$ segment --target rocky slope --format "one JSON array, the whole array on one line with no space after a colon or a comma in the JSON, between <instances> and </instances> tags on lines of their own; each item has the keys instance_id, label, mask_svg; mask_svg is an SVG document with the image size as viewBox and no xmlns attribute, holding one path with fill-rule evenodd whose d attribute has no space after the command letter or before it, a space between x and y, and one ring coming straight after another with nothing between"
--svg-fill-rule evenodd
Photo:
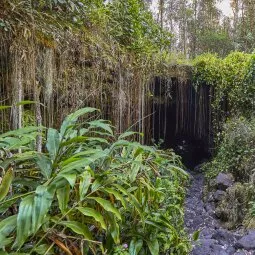
<instances>
[{"instance_id":1,"label":"rocky slope","mask_svg":"<svg viewBox=\"0 0 255 255\"><path fill-rule=\"evenodd\" d=\"M209 199L209 202L204 202L203 199L204 177L202 173L192 172L191 174L191 184L188 191L185 206L186 206L185 215L185 226L189 234L192 235L195 230L200 230L199 240L193 243L193 249L190 255L255 255L255 231L252 231L245 233L240 230L238 231L230 231L224 228L218 219L215 213L215 208L214 204L215 200L220 199L222 194L228 185L232 185L231 179L224 175L217 177L219 189L213 194L213 198Z\"/></svg>"}]
</instances>

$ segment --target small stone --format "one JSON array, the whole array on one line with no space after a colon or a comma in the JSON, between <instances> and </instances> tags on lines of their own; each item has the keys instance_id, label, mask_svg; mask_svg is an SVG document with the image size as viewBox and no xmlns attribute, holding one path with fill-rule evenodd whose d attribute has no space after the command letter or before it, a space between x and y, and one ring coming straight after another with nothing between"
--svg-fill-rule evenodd
<instances>
[{"instance_id":1,"label":"small stone","mask_svg":"<svg viewBox=\"0 0 255 255\"><path fill-rule=\"evenodd\" d=\"M203 239L199 240L199 242L200 244L195 246L192 251L191 254L192 255L208 255L212 254L212 249L213 245L217 244L217 241L212 239Z\"/></svg>"},{"instance_id":2,"label":"small stone","mask_svg":"<svg viewBox=\"0 0 255 255\"><path fill-rule=\"evenodd\" d=\"M218 240L220 244L231 244L235 242L236 240L234 234L233 235L230 231L222 229L218 229L213 235L212 238Z\"/></svg>"},{"instance_id":3,"label":"small stone","mask_svg":"<svg viewBox=\"0 0 255 255\"><path fill-rule=\"evenodd\" d=\"M216 232L216 230L215 229L205 228L202 230L201 230L200 234L200 238L205 239L213 239L212 237Z\"/></svg>"},{"instance_id":4,"label":"small stone","mask_svg":"<svg viewBox=\"0 0 255 255\"><path fill-rule=\"evenodd\" d=\"M210 254L215 255L229 255L226 251L224 247L225 246L217 245L212 245L212 253Z\"/></svg>"},{"instance_id":5,"label":"small stone","mask_svg":"<svg viewBox=\"0 0 255 255\"><path fill-rule=\"evenodd\" d=\"M231 246L226 249L227 254L231 255L235 253L236 250L235 249L233 246Z\"/></svg>"},{"instance_id":6,"label":"small stone","mask_svg":"<svg viewBox=\"0 0 255 255\"><path fill-rule=\"evenodd\" d=\"M248 234L243 237L238 241L237 242L235 245L235 247L241 249L250 250L255 249L255 231L250 231L249 234Z\"/></svg>"},{"instance_id":7,"label":"small stone","mask_svg":"<svg viewBox=\"0 0 255 255\"><path fill-rule=\"evenodd\" d=\"M221 173L216 177L216 185L219 190L227 191L225 190L234 184L233 180L234 179L233 176L231 174L227 174Z\"/></svg>"},{"instance_id":8,"label":"small stone","mask_svg":"<svg viewBox=\"0 0 255 255\"><path fill-rule=\"evenodd\" d=\"M246 255L248 254L243 251L238 251L233 254L234 255Z\"/></svg>"},{"instance_id":9,"label":"small stone","mask_svg":"<svg viewBox=\"0 0 255 255\"><path fill-rule=\"evenodd\" d=\"M224 197L226 194L226 192L221 190L217 190L214 194L213 196L216 203L217 202L222 201Z\"/></svg>"},{"instance_id":10,"label":"small stone","mask_svg":"<svg viewBox=\"0 0 255 255\"><path fill-rule=\"evenodd\" d=\"M206 204L205 207L205 209L208 215L212 217L215 217L215 205L213 204Z\"/></svg>"}]
</instances>

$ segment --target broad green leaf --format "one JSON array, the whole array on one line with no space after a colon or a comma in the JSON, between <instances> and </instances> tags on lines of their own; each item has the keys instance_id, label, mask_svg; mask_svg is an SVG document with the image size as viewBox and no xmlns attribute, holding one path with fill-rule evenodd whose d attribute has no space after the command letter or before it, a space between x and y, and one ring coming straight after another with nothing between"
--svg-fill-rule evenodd
<instances>
[{"instance_id":1,"label":"broad green leaf","mask_svg":"<svg viewBox=\"0 0 255 255\"><path fill-rule=\"evenodd\" d=\"M0 233L0 239L2 240L0 245L0 249L4 248L4 247L8 246L13 243L14 237L12 236L8 238L2 238L2 236Z\"/></svg>"},{"instance_id":2,"label":"broad green leaf","mask_svg":"<svg viewBox=\"0 0 255 255\"><path fill-rule=\"evenodd\" d=\"M102 228L106 230L106 225L103 217L99 212L92 208L86 207L78 207L77 209L84 215L86 216L93 217L96 221L100 223Z\"/></svg>"},{"instance_id":3,"label":"broad green leaf","mask_svg":"<svg viewBox=\"0 0 255 255\"><path fill-rule=\"evenodd\" d=\"M5 198L8 193L14 177L13 171L11 168L9 169L8 170L3 177L2 181L0 185L0 201L1 201Z\"/></svg>"},{"instance_id":4,"label":"broad green leaf","mask_svg":"<svg viewBox=\"0 0 255 255\"><path fill-rule=\"evenodd\" d=\"M83 237L89 240L92 240L92 235L88 227L80 222L74 221L63 221L58 224L63 225L69 228L76 233L85 236Z\"/></svg>"},{"instance_id":5,"label":"broad green leaf","mask_svg":"<svg viewBox=\"0 0 255 255\"><path fill-rule=\"evenodd\" d=\"M9 137L3 138L3 142L5 143L4 148L8 149L9 150L13 150L22 148L27 146L30 145L33 140L35 140L36 136L33 137L35 138L27 137L29 136L25 136L20 138L13 137Z\"/></svg>"},{"instance_id":6,"label":"broad green leaf","mask_svg":"<svg viewBox=\"0 0 255 255\"><path fill-rule=\"evenodd\" d=\"M114 195L115 198L121 202L124 208L126 208L126 203L124 198L120 193L113 189L109 188L105 188L101 189L101 190L113 195Z\"/></svg>"},{"instance_id":7,"label":"broad green leaf","mask_svg":"<svg viewBox=\"0 0 255 255\"><path fill-rule=\"evenodd\" d=\"M30 161L31 159L31 161L35 158L37 153L34 151L28 151L26 152L18 153L14 155L15 161L19 163L22 162L26 161Z\"/></svg>"},{"instance_id":8,"label":"broad green leaf","mask_svg":"<svg viewBox=\"0 0 255 255\"><path fill-rule=\"evenodd\" d=\"M129 247L129 254L132 255L138 255L143 245L143 240L139 239L140 240L133 239L132 240Z\"/></svg>"},{"instance_id":9,"label":"broad green leaf","mask_svg":"<svg viewBox=\"0 0 255 255\"><path fill-rule=\"evenodd\" d=\"M66 136L66 133L68 129L71 126L77 121L80 116L90 113L94 112L99 111L98 109L94 108L87 107L85 108L80 109L73 113L67 116L64 121L61 127L60 132L61 136Z\"/></svg>"},{"instance_id":10,"label":"broad green leaf","mask_svg":"<svg viewBox=\"0 0 255 255\"><path fill-rule=\"evenodd\" d=\"M155 222L151 220L152 221L148 220L145 220L145 223L154 227L162 231L163 232L167 232L168 229L167 226L161 225L157 222Z\"/></svg>"},{"instance_id":11,"label":"broad green leaf","mask_svg":"<svg viewBox=\"0 0 255 255\"><path fill-rule=\"evenodd\" d=\"M82 136L78 136L76 137L75 137L66 141L61 143L61 145L62 147L67 146L71 144L73 144L77 145L79 143L84 143L88 138L89 137Z\"/></svg>"},{"instance_id":12,"label":"broad green leaf","mask_svg":"<svg viewBox=\"0 0 255 255\"><path fill-rule=\"evenodd\" d=\"M128 131L124 133L119 136L118 139L119 140L123 139L130 136L137 135L143 135L141 133L130 131Z\"/></svg>"},{"instance_id":13,"label":"broad green leaf","mask_svg":"<svg viewBox=\"0 0 255 255\"><path fill-rule=\"evenodd\" d=\"M143 159L142 154L140 154L134 159L136 160L132 163L129 177L131 182L131 183L135 181L138 173L142 165L142 161Z\"/></svg>"},{"instance_id":14,"label":"broad green leaf","mask_svg":"<svg viewBox=\"0 0 255 255\"><path fill-rule=\"evenodd\" d=\"M15 158L13 157L11 158L4 159L4 161L2 162L0 162L0 168L2 168L5 172L15 160Z\"/></svg>"},{"instance_id":15,"label":"broad green leaf","mask_svg":"<svg viewBox=\"0 0 255 255\"><path fill-rule=\"evenodd\" d=\"M108 156L107 151L103 151L101 150L97 153L93 154L86 158L82 158L76 161L72 161L69 163L63 166L60 173L73 173L80 172L81 174L81 171L91 164L99 160Z\"/></svg>"},{"instance_id":16,"label":"broad green leaf","mask_svg":"<svg viewBox=\"0 0 255 255\"><path fill-rule=\"evenodd\" d=\"M117 142L113 143L110 149L112 150L113 149L116 147L118 148L119 147L128 146L132 143L126 140L118 140Z\"/></svg>"},{"instance_id":17,"label":"broad green leaf","mask_svg":"<svg viewBox=\"0 0 255 255\"><path fill-rule=\"evenodd\" d=\"M14 177L13 183L12 181L13 185L21 185L21 186L29 188L31 190L35 190L37 188L38 184L38 180L36 179L24 177L16 177L15 179Z\"/></svg>"},{"instance_id":18,"label":"broad green leaf","mask_svg":"<svg viewBox=\"0 0 255 255\"><path fill-rule=\"evenodd\" d=\"M86 147L86 150L76 153L71 157L74 158L72 157L79 159L79 157L89 156L92 155L97 154L102 152L102 149L98 149L97 147L97 149L91 148L87 149ZM66 161L68 161L67 159Z\"/></svg>"},{"instance_id":19,"label":"broad green leaf","mask_svg":"<svg viewBox=\"0 0 255 255\"><path fill-rule=\"evenodd\" d=\"M193 241L197 241L199 239L200 231L198 230L194 232L192 236Z\"/></svg>"},{"instance_id":20,"label":"broad green leaf","mask_svg":"<svg viewBox=\"0 0 255 255\"><path fill-rule=\"evenodd\" d=\"M106 137L104 136L113 137L115 136L105 132L103 132L96 130L90 130L90 133L93 134L102 136Z\"/></svg>"},{"instance_id":21,"label":"broad green leaf","mask_svg":"<svg viewBox=\"0 0 255 255\"><path fill-rule=\"evenodd\" d=\"M91 191L94 192L99 189L102 185L102 178L97 178L93 183L91 187Z\"/></svg>"},{"instance_id":22,"label":"broad green leaf","mask_svg":"<svg viewBox=\"0 0 255 255\"><path fill-rule=\"evenodd\" d=\"M0 138L15 136L16 137L21 137L28 134L35 134L35 138L37 134L39 129L44 129L44 127L37 127L33 126L29 126L27 127L22 128L15 130L9 131L5 133L0 135Z\"/></svg>"},{"instance_id":23,"label":"broad green leaf","mask_svg":"<svg viewBox=\"0 0 255 255\"><path fill-rule=\"evenodd\" d=\"M114 215L109 215L109 220L108 218L110 225L109 230L113 239L116 244L119 244L120 242L120 231L118 223L117 224L116 219Z\"/></svg>"},{"instance_id":24,"label":"broad green leaf","mask_svg":"<svg viewBox=\"0 0 255 255\"><path fill-rule=\"evenodd\" d=\"M43 154L37 154L37 157L36 155L35 160L37 164L41 171L41 172L46 179L49 179L51 177L52 169L52 163L50 159L46 156Z\"/></svg>"},{"instance_id":25,"label":"broad green leaf","mask_svg":"<svg viewBox=\"0 0 255 255\"><path fill-rule=\"evenodd\" d=\"M17 235L16 240L14 246L16 246L21 247L29 236L32 234L32 223L33 205L34 197L33 195L29 195L22 200L20 204L19 209L17 220Z\"/></svg>"},{"instance_id":26,"label":"broad green leaf","mask_svg":"<svg viewBox=\"0 0 255 255\"><path fill-rule=\"evenodd\" d=\"M47 137L47 141L46 146L50 156L51 160L54 161L57 155L59 149L60 143L60 138L59 134L57 130L52 128L49 128L48 130Z\"/></svg>"},{"instance_id":27,"label":"broad green leaf","mask_svg":"<svg viewBox=\"0 0 255 255\"><path fill-rule=\"evenodd\" d=\"M71 174L79 172L87 166L88 166L93 162L91 158L81 158L81 159L73 161L69 161L71 162L63 166L60 172L60 174L67 173L67 174Z\"/></svg>"},{"instance_id":28,"label":"broad green leaf","mask_svg":"<svg viewBox=\"0 0 255 255\"><path fill-rule=\"evenodd\" d=\"M141 217L143 217L142 208L141 204L139 202L136 197L132 194L129 194L129 201L136 209L139 213Z\"/></svg>"},{"instance_id":29,"label":"broad green leaf","mask_svg":"<svg viewBox=\"0 0 255 255\"><path fill-rule=\"evenodd\" d=\"M109 143L106 139L98 137L88 137L87 140L89 142L96 142L100 144L109 144Z\"/></svg>"},{"instance_id":30,"label":"broad green leaf","mask_svg":"<svg viewBox=\"0 0 255 255\"><path fill-rule=\"evenodd\" d=\"M170 171L174 170L183 174L184 176L189 177L189 175L186 171L179 167L174 165L171 165L169 164L167 169L166 170Z\"/></svg>"},{"instance_id":31,"label":"broad green leaf","mask_svg":"<svg viewBox=\"0 0 255 255\"><path fill-rule=\"evenodd\" d=\"M105 123L105 121L103 120L95 120L88 123L92 128L98 128L102 129L112 135L113 135L113 132L110 124L109 123Z\"/></svg>"},{"instance_id":32,"label":"broad green leaf","mask_svg":"<svg viewBox=\"0 0 255 255\"><path fill-rule=\"evenodd\" d=\"M61 210L62 214L65 214L67 211L68 205L70 194L70 185L68 185L70 184L66 185L58 189L57 190L56 192L59 205L59 209Z\"/></svg>"},{"instance_id":33,"label":"broad green leaf","mask_svg":"<svg viewBox=\"0 0 255 255\"><path fill-rule=\"evenodd\" d=\"M52 187L38 186L35 193L33 206L32 215L32 233L36 233L37 231L41 226L47 214L50 207L51 206L55 191L55 187L53 185Z\"/></svg>"},{"instance_id":34,"label":"broad green leaf","mask_svg":"<svg viewBox=\"0 0 255 255\"><path fill-rule=\"evenodd\" d=\"M124 194L128 196L129 192L124 188L118 184L113 184L113 186L114 186L120 191Z\"/></svg>"},{"instance_id":35,"label":"broad green leaf","mask_svg":"<svg viewBox=\"0 0 255 255\"><path fill-rule=\"evenodd\" d=\"M13 215L1 221L0 222L0 249L1 249L6 245L12 242L13 240L10 238L8 238L11 233L16 229L17 225L17 215Z\"/></svg>"},{"instance_id":36,"label":"broad green leaf","mask_svg":"<svg viewBox=\"0 0 255 255\"><path fill-rule=\"evenodd\" d=\"M72 188L73 188L76 182L77 174L75 173L60 173L59 176L64 177L69 183Z\"/></svg>"},{"instance_id":37,"label":"broad green leaf","mask_svg":"<svg viewBox=\"0 0 255 255\"><path fill-rule=\"evenodd\" d=\"M90 159L86 159L91 157L91 155L95 154L99 155L96 153L101 153L102 151L102 149L87 149L84 151L82 151L75 154L71 157L61 162L60 161L60 166L63 167L74 162L85 159L88 160ZM88 157L85 157L86 156Z\"/></svg>"},{"instance_id":38,"label":"broad green leaf","mask_svg":"<svg viewBox=\"0 0 255 255\"><path fill-rule=\"evenodd\" d=\"M156 237L151 241L152 240L148 240L146 241L148 246L151 253L151 255L158 255L159 253L159 246L158 239Z\"/></svg>"},{"instance_id":39,"label":"broad green leaf","mask_svg":"<svg viewBox=\"0 0 255 255\"><path fill-rule=\"evenodd\" d=\"M121 216L119 211L111 204L111 202L102 198L96 197L89 197L87 198L92 199L94 200L102 206L105 210L113 213L117 218L121 220Z\"/></svg>"},{"instance_id":40,"label":"broad green leaf","mask_svg":"<svg viewBox=\"0 0 255 255\"><path fill-rule=\"evenodd\" d=\"M87 171L85 171L81 174L80 178L79 191L80 200L83 200L84 199L86 195L88 190L91 183L91 178L92 178L91 174Z\"/></svg>"}]
</instances>

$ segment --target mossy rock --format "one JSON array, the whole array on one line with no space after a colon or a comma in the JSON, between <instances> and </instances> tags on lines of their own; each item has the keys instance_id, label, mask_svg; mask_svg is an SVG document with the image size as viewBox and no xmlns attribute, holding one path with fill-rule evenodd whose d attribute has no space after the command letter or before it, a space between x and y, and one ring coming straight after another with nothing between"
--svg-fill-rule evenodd
<instances>
[{"instance_id":1,"label":"mossy rock","mask_svg":"<svg viewBox=\"0 0 255 255\"><path fill-rule=\"evenodd\" d=\"M234 185L230 187L226 190L226 194L222 201L217 205L216 210L216 214L221 220L225 222L226 227L230 229L242 224L249 210L248 211L249 205L250 200L251 202L252 195L253 193L251 185L247 184L235 183Z\"/></svg>"}]
</instances>

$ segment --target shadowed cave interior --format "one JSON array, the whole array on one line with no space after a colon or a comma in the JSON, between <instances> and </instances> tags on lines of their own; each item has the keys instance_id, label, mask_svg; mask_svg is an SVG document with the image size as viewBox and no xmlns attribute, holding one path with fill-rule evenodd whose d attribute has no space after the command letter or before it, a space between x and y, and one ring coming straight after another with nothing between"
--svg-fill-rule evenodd
<instances>
[{"instance_id":1,"label":"shadowed cave interior","mask_svg":"<svg viewBox=\"0 0 255 255\"><path fill-rule=\"evenodd\" d=\"M181 156L184 164L188 169L192 169L197 165L209 159L210 155L211 134L210 115L209 87L205 85L198 92L194 87L190 81L181 81L175 78L162 78L156 77L152 84L153 100L152 107L153 117L152 121L153 133L153 139L154 143L159 144L165 149L169 148L173 148L177 154Z\"/></svg>"}]
</instances>

